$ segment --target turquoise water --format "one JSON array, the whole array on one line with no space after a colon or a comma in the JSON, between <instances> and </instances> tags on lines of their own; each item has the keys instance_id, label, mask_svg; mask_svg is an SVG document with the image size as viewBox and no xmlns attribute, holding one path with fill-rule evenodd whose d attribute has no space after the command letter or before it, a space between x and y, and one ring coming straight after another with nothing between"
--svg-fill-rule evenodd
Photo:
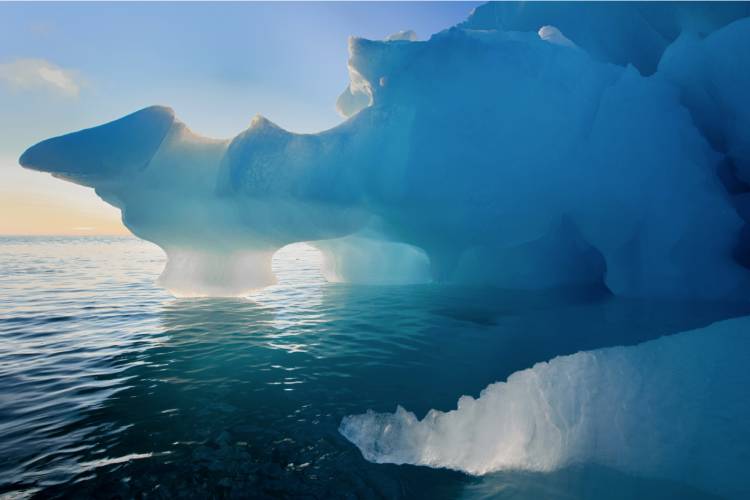
<instances>
[{"instance_id":1,"label":"turquoise water","mask_svg":"<svg viewBox=\"0 0 750 500\"><path fill-rule=\"evenodd\" d=\"M479 477L430 468L370 464L336 430L343 416L368 410L392 411L398 403L423 414L430 408L451 409L461 394L477 395L482 388L538 361L586 349L634 343L750 312L745 305L617 300L599 289L536 293L434 285L374 287L325 283L320 273L319 254L306 244L286 247L273 258L279 284L240 300L176 299L154 284L165 260L157 247L131 238L0 238L0 496L23 497L274 498L711 498L684 485L623 474L600 467L582 465L549 474L508 472Z\"/></svg>"}]
</instances>

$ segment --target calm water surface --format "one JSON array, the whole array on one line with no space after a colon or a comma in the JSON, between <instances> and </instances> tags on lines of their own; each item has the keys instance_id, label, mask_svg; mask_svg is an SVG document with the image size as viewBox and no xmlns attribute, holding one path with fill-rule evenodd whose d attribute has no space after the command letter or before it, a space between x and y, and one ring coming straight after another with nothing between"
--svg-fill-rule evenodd
<instances>
[{"instance_id":1,"label":"calm water surface","mask_svg":"<svg viewBox=\"0 0 750 500\"><path fill-rule=\"evenodd\" d=\"M718 319L750 313L747 307L728 304L661 303L616 299L596 289L554 293L520 293L495 289L429 285L376 287L327 284L320 275L318 252L304 244L284 248L273 260L280 283L242 300L175 299L154 283L165 261L157 247L131 238L0 238L0 497L193 498L593 498L710 498L683 485L620 474L600 467L580 466L550 474L504 473L478 478L444 470L368 463L337 431L342 416L367 410L392 411L398 403L423 415L429 408L452 409L461 394L477 395L486 385L555 355L617 344L630 344L710 323Z\"/></svg>"}]
</instances>

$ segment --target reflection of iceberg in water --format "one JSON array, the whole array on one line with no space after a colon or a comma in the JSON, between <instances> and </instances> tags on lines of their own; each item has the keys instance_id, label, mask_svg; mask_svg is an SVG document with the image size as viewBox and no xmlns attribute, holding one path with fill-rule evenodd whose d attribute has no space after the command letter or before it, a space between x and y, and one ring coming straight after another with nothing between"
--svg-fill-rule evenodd
<instances>
[{"instance_id":1,"label":"reflection of iceberg in water","mask_svg":"<svg viewBox=\"0 0 750 500\"><path fill-rule=\"evenodd\" d=\"M734 498L748 498L750 488L745 474L750 458L750 398L746 365L750 355L750 316L718 323L705 328L665 337L634 346L608 348L559 357L511 375L507 381L489 385L476 400L466 395L459 399L457 409L449 412L430 411L421 421L400 406L394 414L369 413L344 418L340 431L359 447L366 459L383 463L408 463L455 469L478 475L500 470L550 471L576 463L595 463L632 473L677 480Z\"/></svg>"},{"instance_id":2,"label":"reflection of iceberg in water","mask_svg":"<svg viewBox=\"0 0 750 500\"><path fill-rule=\"evenodd\" d=\"M717 500L721 498L698 488L668 480L642 477L618 471L614 469L597 465L576 465L549 472L513 471L503 471L472 478L457 498L464 500L574 500L668 500Z\"/></svg>"},{"instance_id":3,"label":"reflection of iceberg in water","mask_svg":"<svg viewBox=\"0 0 750 500\"><path fill-rule=\"evenodd\" d=\"M293 244L280 249L274 256L272 262L272 270L278 278L277 284L253 292L247 296L249 300L269 311L273 311L273 319L267 322L268 327L279 332L274 338L268 340L268 346L290 352L306 352L311 346L304 342L294 342L298 332L315 327L317 323L323 320L323 316L320 312L324 297L325 280L321 272L322 256L318 250L306 244Z\"/></svg>"},{"instance_id":4,"label":"reflection of iceberg in water","mask_svg":"<svg viewBox=\"0 0 750 500\"><path fill-rule=\"evenodd\" d=\"M60 283L70 292L58 294L48 313L65 306L76 320L42 324L43 313L24 326L0 321L4 341L0 353L22 351L32 345L41 355L21 361L41 377L24 379L23 392L42 403L34 414L35 432L21 425L1 452L26 468L8 473L12 480L35 481L54 467L52 482L63 482L61 489L44 489L40 496L92 497L137 497L141 492L208 497L220 490L238 497L267 488L282 496L336 497L343 489L360 497L458 497L464 489L472 498L500 487L537 500L539 487L562 492L597 483L595 477L609 478L623 491L657 492L644 498L666 498L665 490L685 499L685 487L602 472L545 474L510 473L479 478L428 467L395 467L365 462L359 451L337 432L342 417L372 408L385 412L395 400L422 414L432 407L451 407L457 394L473 394L476 389L555 355L653 339L658 335L699 327L723 317L750 313L749 305L666 302L617 298L599 289L550 293L506 291L481 287L419 286L374 287L324 283L312 250L291 248L276 255L277 284L245 299L171 299L150 283L153 272L164 260L156 247L127 239L118 245L44 245L43 266L58 269ZM86 254L91 258L70 267L59 267L59 256ZM47 368L71 360L64 378ZM89 289L77 309L70 309L69 298ZM81 283L81 265L96 269ZM29 403L21 398L0 417ZM2 377L0 386L17 386L18 380ZM31 295L28 306L38 312L38 295ZM72 424L82 432L67 432Z\"/></svg>"}]
</instances>

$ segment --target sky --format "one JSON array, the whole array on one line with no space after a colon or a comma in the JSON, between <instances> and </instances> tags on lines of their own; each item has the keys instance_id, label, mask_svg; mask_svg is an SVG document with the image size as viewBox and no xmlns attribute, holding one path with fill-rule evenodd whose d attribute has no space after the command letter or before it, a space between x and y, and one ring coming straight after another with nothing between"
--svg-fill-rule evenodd
<instances>
[{"instance_id":1,"label":"sky","mask_svg":"<svg viewBox=\"0 0 750 500\"><path fill-rule=\"evenodd\" d=\"M169 105L193 131L212 137L232 137L246 128L257 112L292 132L314 132L327 129L343 121L335 111L335 100L347 84L347 40L350 34L378 40L398 31L413 29L421 40L464 20L478 2L202 3L0 3L0 234L128 234L120 221L119 211L98 199L93 190L58 180L48 174L21 169L16 160L27 147L47 138L104 123L153 104Z\"/></svg>"}]
</instances>

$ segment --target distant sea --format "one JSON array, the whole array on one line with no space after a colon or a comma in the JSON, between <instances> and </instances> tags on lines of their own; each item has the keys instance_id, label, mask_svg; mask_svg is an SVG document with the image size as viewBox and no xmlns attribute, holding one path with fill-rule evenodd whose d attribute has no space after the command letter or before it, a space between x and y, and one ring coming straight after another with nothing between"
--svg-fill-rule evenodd
<instances>
[{"instance_id":1,"label":"distant sea","mask_svg":"<svg viewBox=\"0 0 750 500\"><path fill-rule=\"evenodd\" d=\"M304 243L284 248L273 258L279 284L242 299L175 299L155 283L166 258L156 246L132 238L0 237L0 498L509 498L518 499L711 498L684 485L626 475L601 467L581 465L548 474L509 472L476 477L446 470L369 463L336 430L343 416L368 410L393 411L398 403L422 415L431 408L451 410L461 394L477 395L487 384L557 355L612 345L631 344L750 312L745 306L615 299L602 289L558 292L515 292L490 288L437 285L399 286L358 286L326 283L320 272L320 255Z\"/></svg>"}]
</instances>

